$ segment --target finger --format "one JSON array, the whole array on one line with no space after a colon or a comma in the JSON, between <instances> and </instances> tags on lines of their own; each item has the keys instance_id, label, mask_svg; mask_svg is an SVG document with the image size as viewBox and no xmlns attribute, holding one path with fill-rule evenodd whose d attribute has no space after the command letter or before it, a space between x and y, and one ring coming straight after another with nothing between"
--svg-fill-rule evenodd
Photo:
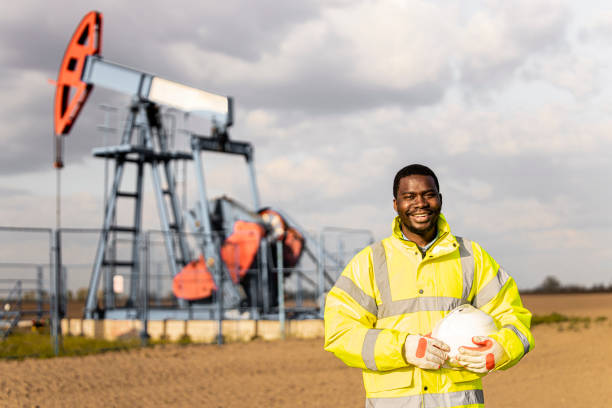
<instances>
[{"instance_id":1,"label":"finger","mask_svg":"<svg viewBox=\"0 0 612 408\"><path fill-rule=\"evenodd\" d=\"M440 349L436 347L428 347L427 350L427 352L431 353L438 356L439 357L443 360L445 360L448 358L448 354Z\"/></svg>"},{"instance_id":2,"label":"finger","mask_svg":"<svg viewBox=\"0 0 612 408\"><path fill-rule=\"evenodd\" d=\"M484 359L482 358L470 356L458 356L458 361L459 361L463 364L482 363L484 362Z\"/></svg>"},{"instance_id":3,"label":"finger","mask_svg":"<svg viewBox=\"0 0 612 408\"><path fill-rule=\"evenodd\" d=\"M493 345L493 341L489 338L481 336L475 336L473 337L472 338L472 342L477 345L478 345L487 349L491 348Z\"/></svg>"},{"instance_id":4,"label":"finger","mask_svg":"<svg viewBox=\"0 0 612 408\"><path fill-rule=\"evenodd\" d=\"M489 372L485 369L487 368L480 368L468 367L464 367L468 370L472 372L479 373L484 373Z\"/></svg>"},{"instance_id":5,"label":"finger","mask_svg":"<svg viewBox=\"0 0 612 408\"><path fill-rule=\"evenodd\" d=\"M459 367L463 367L456 358L452 357L449 357L449 358L444 365L448 365L451 367L457 368Z\"/></svg>"},{"instance_id":6,"label":"finger","mask_svg":"<svg viewBox=\"0 0 612 408\"><path fill-rule=\"evenodd\" d=\"M464 366L467 370L476 371L487 371L487 368L477 364L469 364L465 366Z\"/></svg>"},{"instance_id":7,"label":"finger","mask_svg":"<svg viewBox=\"0 0 612 408\"><path fill-rule=\"evenodd\" d=\"M463 361L464 365L469 367L476 368L480 368L485 367L486 363L483 361Z\"/></svg>"},{"instance_id":8,"label":"finger","mask_svg":"<svg viewBox=\"0 0 612 408\"><path fill-rule=\"evenodd\" d=\"M460 347L458 355L478 356L481 356L485 354L484 351L481 350L477 348L464 347Z\"/></svg>"},{"instance_id":9,"label":"finger","mask_svg":"<svg viewBox=\"0 0 612 408\"><path fill-rule=\"evenodd\" d=\"M444 360L437 356L433 354L427 352L426 359L427 360L436 364L437 365L442 365L444 362Z\"/></svg>"},{"instance_id":10,"label":"finger","mask_svg":"<svg viewBox=\"0 0 612 408\"><path fill-rule=\"evenodd\" d=\"M480 345L475 347L467 346L463 346L463 348L467 350L480 351L485 351L489 348L486 346L482 346Z\"/></svg>"},{"instance_id":11,"label":"finger","mask_svg":"<svg viewBox=\"0 0 612 408\"><path fill-rule=\"evenodd\" d=\"M433 338L431 338L430 343L434 346L446 352L448 352L450 351L450 347L445 343L437 339Z\"/></svg>"},{"instance_id":12,"label":"finger","mask_svg":"<svg viewBox=\"0 0 612 408\"><path fill-rule=\"evenodd\" d=\"M441 365L437 363L430 361L423 361L419 366L420 368L425 369L429 369L434 370L439 369Z\"/></svg>"},{"instance_id":13,"label":"finger","mask_svg":"<svg viewBox=\"0 0 612 408\"><path fill-rule=\"evenodd\" d=\"M455 357L451 359L451 363L457 366L464 368L466 368L465 363L463 363L456 358L458 357Z\"/></svg>"}]
</instances>

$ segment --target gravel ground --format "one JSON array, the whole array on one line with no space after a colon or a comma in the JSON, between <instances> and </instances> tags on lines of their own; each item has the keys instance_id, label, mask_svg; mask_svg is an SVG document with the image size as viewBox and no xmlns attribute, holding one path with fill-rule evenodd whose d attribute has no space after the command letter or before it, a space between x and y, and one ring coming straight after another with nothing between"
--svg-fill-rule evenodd
<instances>
[{"instance_id":1,"label":"gravel ground","mask_svg":"<svg viewBox=\"0 0 612 408\"><path fill-rule=\"evenodd\" d=\"M167 346L82 357L59 358L46 360L0 361L0 406L13 407L144 407L161 406L184 407L194 406L219 407L363 407L364 395L360 370L347 367L331 354L322 350L322 340L292 340L227 344L221 347L213 345ZM525 303L536 313L548 313L552 311L580 316L607 316L609 320L584 326L539 326L534 329L536 349L509 371L492 374L484 379L487 408L534 407L542 408L607 406L612 395L612 294L598 295L524 296Z\"/></svg>"}]
</instances>

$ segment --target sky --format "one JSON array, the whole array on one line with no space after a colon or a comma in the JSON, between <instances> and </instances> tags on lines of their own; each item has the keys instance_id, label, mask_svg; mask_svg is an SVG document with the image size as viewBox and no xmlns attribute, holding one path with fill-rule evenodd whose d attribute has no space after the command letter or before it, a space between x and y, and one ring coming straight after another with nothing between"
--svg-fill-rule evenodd
<instances>
[{"instance_id":1,"label":"sky","mask_svg":"<svg viewBox=\"0 0 612 408\"><path fill-rule=\"evenodd\" d=\"M388 235L393 218L392 183L396 171L410 163L423 163L437 172L443 197L443 211L454 233L479 242L514 278L521 289L535 287L551 274L566 284L612 284L612 252L606 247L612 238L612 218L609 211L612 140L612 7L604 1L501 0L481 1L360 1L356 0L244 1L67 1L41 2L27 0L0 4L0 183L0 226L51 227L56 225L56 172L53 168L53 104L55 79L65 48L80 19L92 9L104 15L102 58L205 90L234 97L236 112L230 138L252 142L262 204L282 209L314 233L330 226L371 230L378 240ZM101 227L106 163L91 156L92 148L115 143L131 98L102 88L95 88L65 143L65 167L61 172L61 226L93 228ZM203 155L210 196L229 195L251 206L246 169L241 158ZM180 193L189 209L197 200L194 169L187 164L185 175L179 167ZM158 228L155 201L148 185L144 222L147 228ZM176 128L206 134L208 129L192 119L176 113ZM177 131L175 149L188 147L184 132ZM115 133L100 131L101 124L107 124ZM107 115L101 105L116 108Z\"/></svg>"}]
</instances>

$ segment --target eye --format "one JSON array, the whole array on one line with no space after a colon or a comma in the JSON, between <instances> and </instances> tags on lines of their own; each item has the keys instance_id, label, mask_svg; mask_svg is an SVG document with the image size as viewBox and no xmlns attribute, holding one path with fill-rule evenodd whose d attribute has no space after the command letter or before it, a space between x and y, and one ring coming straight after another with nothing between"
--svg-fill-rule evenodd
<instances>
[{"instance_id":1,"label":"eye","mask_svg":"<svg viewBox=\"0 0 612 408\"><path fill-rule=\"evenodd\" d=\"M424 195L426 199L434 199L437 195L438 194L431 192L429 192Z\"/></svg>"}]
</instances>

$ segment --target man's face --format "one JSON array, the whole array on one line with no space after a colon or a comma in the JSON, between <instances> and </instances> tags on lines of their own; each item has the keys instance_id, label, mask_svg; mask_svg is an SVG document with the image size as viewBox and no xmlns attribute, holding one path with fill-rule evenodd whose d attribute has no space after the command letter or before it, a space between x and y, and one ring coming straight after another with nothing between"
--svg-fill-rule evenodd
<instances>
[{"instance_id":1,"label":"man's face","mask_svg":"<svg viewBox=\"0 0 612 408\"><path fill-rule=\"evenodd\" d=\"M407 230L412 233L421 236L427 236L435 230L442 205L442 198L437 189L433 177L422 175L411 175L400 179L397 196L394 200L394 209L398 214L402 223Z\"/></svg>"}]
</instances>

